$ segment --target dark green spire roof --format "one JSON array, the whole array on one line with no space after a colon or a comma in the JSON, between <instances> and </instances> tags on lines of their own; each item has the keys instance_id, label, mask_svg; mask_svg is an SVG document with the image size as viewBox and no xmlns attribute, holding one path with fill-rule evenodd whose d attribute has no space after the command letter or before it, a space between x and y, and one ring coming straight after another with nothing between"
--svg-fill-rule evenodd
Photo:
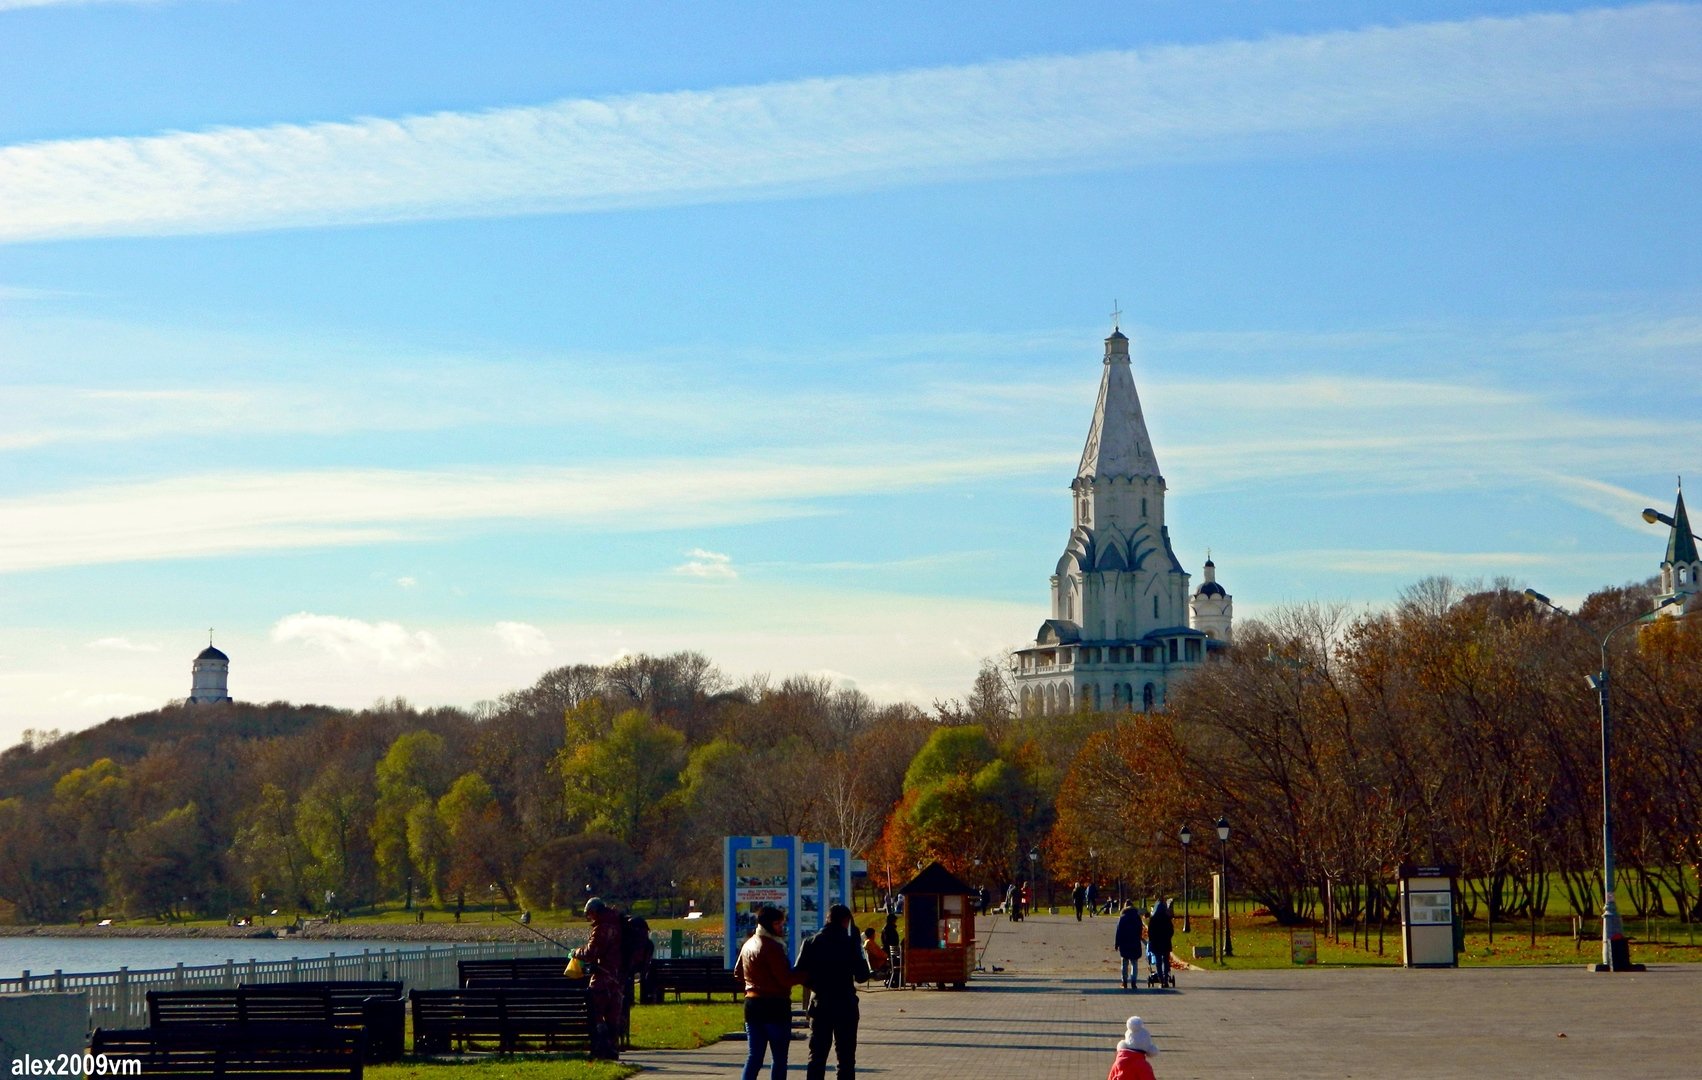
<instances>
[{"instance_id":1,"label":"dark green spire roof","mask_svg":"<svg viewBox=\"0 0 1702 1080\"><path fill-rule=\"evenodd\" d=\"M1680 488L1673 517L1673 526L1670 536L1665 560L1667 564L1690 564L1698 561L1698 552Z\"/></svg>"}]
</instances>

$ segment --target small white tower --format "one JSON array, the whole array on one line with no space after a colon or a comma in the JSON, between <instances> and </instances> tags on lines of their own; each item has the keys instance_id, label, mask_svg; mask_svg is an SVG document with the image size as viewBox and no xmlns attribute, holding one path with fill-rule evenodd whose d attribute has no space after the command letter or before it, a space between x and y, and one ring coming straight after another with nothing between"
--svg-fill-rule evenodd
<instances>
[{"instance_id":1,"label":"small white tower","mask_svg":"<svg viewBox=\"0 0 1702 1080\"><path fill-rule=\"evenodd\" d=\"M228 686L229 657L211 644L211 633L209 633L209 646L196 657L192 670L192 689L187 701L191 704L207 704L231 701Z\"/></svg>"},{"instance_id":2,"label":"small white tower","mask_svg":"<svg viewBox=\"0 0 1702 1080\"><path fill-rule=\"evenodd\" d=\"M1698 598L1702 591L1702 584L1697 580L1702 574L1702 563L1688 517L1682 494L1682 485L1680 481L1666 555L1660 566L1661 599L1671 596L1683 597L1681 603L1663 609L1662 615L1675 616L1702 609L1702 601Z\"/></svg>"},{"instance_id":3,"label":"small white tower","mask_svg":"<svg viewBox=\"0 0 1702 1080\"><path fill-rule=\"evenodd\" d=\"M1190 598L1191 625L1194 629L1205 633L1208 638L1226 645L1232 643L1232 596L1215 580L1215 564L1209 555L1203 567L1204 581Z\"/></svg>"}]
</instances>

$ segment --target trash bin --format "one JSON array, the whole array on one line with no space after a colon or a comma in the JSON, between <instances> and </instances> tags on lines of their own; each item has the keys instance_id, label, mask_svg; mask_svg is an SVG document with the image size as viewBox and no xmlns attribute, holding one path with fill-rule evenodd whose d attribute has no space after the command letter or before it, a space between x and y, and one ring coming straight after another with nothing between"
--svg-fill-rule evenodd
<instances>
[{"instance_id":1,"label":"trash bin","mask_svg":"<svg viewBox=\"0 0 1702 1080\"><path fill-rule=\"evenodd\" d=\"M1610 939L1610 963L1613 971L1628 971L1632 969L1629 953L1629 939L1622 933L1612 935Z\"/></svg>"}]
</instances>

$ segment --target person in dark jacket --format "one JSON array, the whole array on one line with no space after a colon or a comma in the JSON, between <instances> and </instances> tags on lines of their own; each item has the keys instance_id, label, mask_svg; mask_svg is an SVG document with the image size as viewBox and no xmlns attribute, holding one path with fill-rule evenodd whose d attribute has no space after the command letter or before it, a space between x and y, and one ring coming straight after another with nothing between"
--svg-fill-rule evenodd
<instances>
[{"instance_id":1,"label":"person in dark jacket","mask_svg":"<svg viewBox=\"0 0 1702 1080\"><path fill-rule=\"evenodd\" d=\"M1083 916L1087 901L1087 891L1085 885L1078 880L1073 886L1071 895L1077 922L1083 921Z\"/></svg>"},{"instance_id":2,"label":"person in dark jacket","mask_svg":"<svg viewBox=\"0 0 1702 1080\"><path fill-rule=\"evenodd\" d=\"M612 1060L619 1059L618 1037L623 1025L625 1015L621 916L598 897L592 897L585 905L585 915L592 922L588 943L573 953L590 971L589 990L592 1026L591 1057Z\"/></svg>"},{"instance_id":3,"label":"person in dark jacket","mask_svg":"<svg viewBox=\"0 0 1702 1080\"><path fill-rule=\"evenodd\" d=\"M1142 919L1138 908L1132 903L1126 903L1119 917L1115 932L1114 947L1121 958L1121 981L1123 989L1138 989L1139 958L1145 950L1142 937Z\"/></svg>"},{"instance_id":4,"label":"person in dark jacket","mask_svg":"<svg viewBox=\"0 0 1702 1080\"><path fill-rule=\"evenodd\" d=\"M829 1049L835 1049L838 1080L852 1080L855 1074L856 1041L860 1015L856 986L871 976L849 908L840 903L829 908L827 925L811 937L801 946L796 967L814 996L810 1009L809 1059L806 1080L824 1080Z\"/></svg>"},{"instance_id":5,"label":"person in dark jacket","mask_svg":"<svg viewBox=\"0 0 1702 1080\"><path fill-rule=\"evenodd\" d=\"M1155 961L1155 972L1160 977L1161 985L1169 985L1170 973L1170 957L1173 944L1173 918L1169 902L1161 896L1155 903L1148 920L1148 937L1149 949Z\"/></svg>"},{"instance_id":6,"label":"person in dark jacket","mask_svg":"<svg viewBox=\"0 0 1702 1080\"><path fill-rule=\"evenodd\" d=\"M897 924L897 915L888 914L880 936L882 946L886 951L889 959L887 985L893 988L902 986L901 953L901 937Z\"/></svg>"}]
</instances>

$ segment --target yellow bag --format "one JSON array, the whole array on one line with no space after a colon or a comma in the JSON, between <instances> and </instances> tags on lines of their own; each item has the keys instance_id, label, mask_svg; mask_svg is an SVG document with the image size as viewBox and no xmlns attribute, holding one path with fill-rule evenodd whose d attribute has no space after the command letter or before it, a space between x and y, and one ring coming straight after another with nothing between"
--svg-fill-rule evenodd
<instances>
[{"instance_id":1,"label":"yellow bag","mask_svg":"<svg viewBox=\"0 0 1702 1080\"><path fill-rule=\"evenodd\" d=\"M574 979L586 978L587 974L585 967L579 957L575 956L570 959L565 971L566 977Z\"/></svg>"}]
</instances>

